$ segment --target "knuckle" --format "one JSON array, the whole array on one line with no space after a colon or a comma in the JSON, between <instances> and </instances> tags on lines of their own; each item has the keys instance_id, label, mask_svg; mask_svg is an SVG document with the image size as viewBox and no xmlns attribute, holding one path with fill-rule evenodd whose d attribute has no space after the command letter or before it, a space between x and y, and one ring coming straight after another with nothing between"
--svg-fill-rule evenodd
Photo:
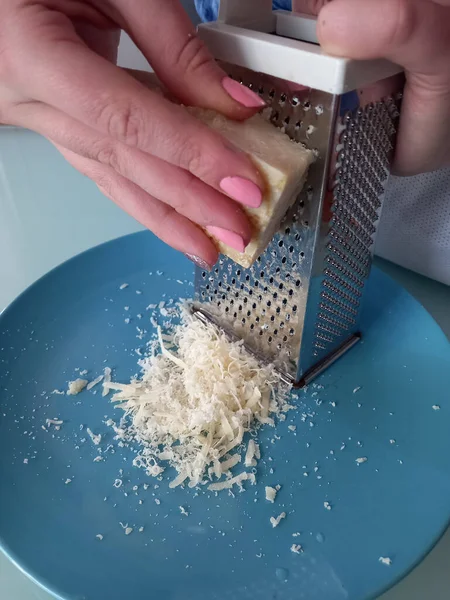
<instances>
[{"instance_id":1,"label":"knuckle","mask_svg":"<svg viewBox=\"0 0 450 600\"><path fill-rule=\"evenodd\" d=\"M141 109L128 102L118 105L114 103L108 104L101 111L98 119L100 123L109 136L123 142L128 145L136 147L140 145L144 129L144 119Z\"/></svg>"},{"instance_id":2,"label":"knuckle","mask_svg":"<svg viewBox=\"0 0 450 600\"><path fill-rule=\"evenodd\" d=\"M414 5L408 0L392 0L393 4L393 14L395 17L391 22L391 27L386 28L388 38L385 43L389 46L398 47L408 42L416 27L416 12L414 9Z\"/></svg>"},{"instance_id":3,"label":"knuckle","mask_svg":"<svg viewBox=\"0 0 450 600\"><path fill-rule=\"evenodd\" d=\"M174 61L178 68L189 75L212 63L212 58L203 42L194 34L190 34L186 41L179 48Z\"/></svg>"},{"instance_id":4,"label":"knuckle","mask_svg":"<svg viewBox=\"0 0 450 600\"><path fill-rule=\"evenodd\" d=\"M97 161L102 164L110 167L117 171L120 171L120 160L118 155L117 148L114 143L112 143L109 141L102 141L97 148L94 148L94 156Z\"/></svg>"}]
</instances>

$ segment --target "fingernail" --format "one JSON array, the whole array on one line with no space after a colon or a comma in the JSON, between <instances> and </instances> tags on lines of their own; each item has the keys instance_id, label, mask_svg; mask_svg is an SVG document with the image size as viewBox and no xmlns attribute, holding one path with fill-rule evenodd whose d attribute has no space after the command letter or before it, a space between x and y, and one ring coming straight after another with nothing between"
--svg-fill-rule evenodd
<instances>
[{"instance_id":1,"label":"fingernail","mask_svg":"<svg viewBox=\"0 0 450 600\"><path fill-rule=\"evenodd\" d=\"M189 254L185 254L186 257L195 264L199 268L207 271L211 271L213 266L208 264L205 260L197 256Z\"/></svg>"},{"instance_id":2,"label":"fingernail","mask_svg":"<svg viewBox=\"0 0 450 600\"><path fill-rule=\"evenodd\" d=\"M244 85L226 76L222 81L222 85L225 90L235 101L248 108L260 108L266 105L265 101L254 92Z\"/></svg>"},{"instance_id":3,"label":"fingernail","mask_svg":"<svg viewBox=\"0 0 450 600\"><path fill-rule=\"evenodd\" d=\"M250 180L240 177L226 177L220 181L220 188L230 197L242 204L254 208L258 208L262 203L262 192L258 186Z\"/></svg>"},{"instance_id":4,"label":"fingernail","mask_svg":"<svg viewBox=\"0 0 450 600\"><path fill-rule=\"evenodd\" d=\"M214 226L208 226L207 231L213 236L226 245L240 252L244 252L246 245L243 238L238 234L222 228Z\"/></svg>"}]
</instances>

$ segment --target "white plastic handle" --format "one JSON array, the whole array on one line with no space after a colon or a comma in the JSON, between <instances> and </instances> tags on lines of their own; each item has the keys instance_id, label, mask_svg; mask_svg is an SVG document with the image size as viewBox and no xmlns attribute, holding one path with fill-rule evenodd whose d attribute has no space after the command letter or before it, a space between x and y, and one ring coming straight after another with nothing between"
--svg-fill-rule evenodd
<instances>
[{"instance_id":1,"label":"white plastic handle","mask_svg":"<svg viewBox=\"0 0 450 600\"><path fill-rule=\"evenodd\" d=\"M386 60L359 61L330 56L324 53L318 43L316 32L316 18L286 11L271 11L271 0L222 0L220 10L220 18L217 22L200 25L199 34L217 59L312 88L338 95L373 84L378 81L400 73L402 68Z\"/></svg>"}]
</instances>

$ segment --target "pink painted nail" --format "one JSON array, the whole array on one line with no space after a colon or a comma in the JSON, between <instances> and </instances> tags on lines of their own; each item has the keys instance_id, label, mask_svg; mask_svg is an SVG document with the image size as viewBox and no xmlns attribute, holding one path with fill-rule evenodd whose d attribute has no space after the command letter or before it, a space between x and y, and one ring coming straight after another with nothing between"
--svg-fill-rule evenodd
<instances>
[{"instance_id":1,"label":"pink painted nail","mask_svg":"<svg viewBox=\"0 0 450 600\"><path fill-rule=\"evenodd\" d=\"M258 186L250 180L240 177L225 177L220 183L220 188L230 197L242 204L254 208L258 208L262 202L262 192Z\"/></svg>"},{"instance_id":2,"label":"pink painted nail","mask_svg":"<svg viewBox=\"0 0 450 600\"><path fill-rule=\"evenodd\" d=\"M207 229L210 234L226 245L240 252L244 252L246 245L243 239L240 235L220 227L212 226L208 226Z\"/></svg>"},{"instance_id":3,"label":"pink painted nail","mask_svg":"<svg viewBox=\"0 0 450 600\"><path fill-rule=\"evenodd\" d=\"M226 76L222 81L222 85L226 92L236 101L247 108L260 108L266 105L265 101L254 92L244 85Z\"/></svg>"},{"instance_id":4,"label":"pink painted nail","mask_svg":"<svg viewBox=\"0 0 450 600\"><path fill-rule=\"evenodd\" d=\"M211 271L212 269L212 265L208 264L205 260L197 256L185 253L187 254L184 255L198 267L206 271Z\"/></svg>"}]
</instances>

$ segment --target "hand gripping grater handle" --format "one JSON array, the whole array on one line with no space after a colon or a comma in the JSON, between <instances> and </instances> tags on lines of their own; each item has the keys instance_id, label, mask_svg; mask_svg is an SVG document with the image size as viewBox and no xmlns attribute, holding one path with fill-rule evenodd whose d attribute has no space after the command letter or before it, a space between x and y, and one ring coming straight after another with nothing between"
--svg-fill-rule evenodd
<instances>
[{"instance_id":1,"label":"hand gripping grater handle","mask_svg":"<svg viewBox=\"0 0 450 600\"><path fill-rule=\"evenodd\" d=\"M250 269L244 269L222 256L212 273L196 270L196 309L205 318L221 325L230 335L244 340L245 345L264 361L273 363L286 381L304 386L356 343L360 337L360 322L366 284L371 268L375 238L394 150L404 78L400 67L386 61L356 61L325 55L317 43L314 18L271 9L271 0L222 0L218 22L200 26L199 34L231 77L257 91L268 105L272 124L281 128L294 140L314 150L318 159L310 169L307 183L268 248Z\"/></svg>"}]
</instances>

